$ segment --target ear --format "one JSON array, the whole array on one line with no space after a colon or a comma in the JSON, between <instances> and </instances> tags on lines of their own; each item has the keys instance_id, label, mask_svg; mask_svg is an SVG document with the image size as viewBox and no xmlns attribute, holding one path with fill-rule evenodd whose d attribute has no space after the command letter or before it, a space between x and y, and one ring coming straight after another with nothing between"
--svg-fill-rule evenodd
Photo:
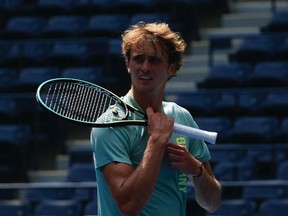
<instances>
[{"instance_id":1,"label":"ear","mask_svg":"<svg viewBox=\"0 0 288 216\"><path fill-rule=\"evenodd\" d=\"M173 76L176 72L176 65L174 64L170 64L168 69L168 73L169 77Z\"/></svg>"}]
</instances>

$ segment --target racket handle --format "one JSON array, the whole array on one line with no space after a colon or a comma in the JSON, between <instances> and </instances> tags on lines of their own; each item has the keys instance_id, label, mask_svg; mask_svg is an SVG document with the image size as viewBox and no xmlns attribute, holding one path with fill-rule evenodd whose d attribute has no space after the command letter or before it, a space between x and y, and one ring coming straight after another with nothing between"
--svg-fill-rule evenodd
<instances>
[{"instance_id":1,"label":"racket handle","mask_svg":"<svg viewBox=\"0 0 288 216\"><path fill-rule=\"evenodd\" d=\"M216 132L212 132L203 130L196 128L194 128L176 123L174 123L174 132L178 134L184 135L197 139L203 140L208 142L212 144L215 144L216 142L217 134Z\"/></svg>"}]
</instances>

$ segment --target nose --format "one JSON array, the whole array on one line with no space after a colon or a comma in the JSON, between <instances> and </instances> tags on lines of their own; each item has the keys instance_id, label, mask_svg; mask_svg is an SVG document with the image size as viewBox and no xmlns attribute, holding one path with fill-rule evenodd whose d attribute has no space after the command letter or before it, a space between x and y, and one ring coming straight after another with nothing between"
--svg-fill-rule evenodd
<instances>
[{"instance_id":1,"label":"nose","mask_svg":"<svg viewBox=\"0 0 288 216\"><path fill-rule=\"evenodd\" d=\"M142 70L145 72L149 72L151 65L149 61L149 59L145 59L143 62L142 66Z\"/></svg>"}]
</instances>

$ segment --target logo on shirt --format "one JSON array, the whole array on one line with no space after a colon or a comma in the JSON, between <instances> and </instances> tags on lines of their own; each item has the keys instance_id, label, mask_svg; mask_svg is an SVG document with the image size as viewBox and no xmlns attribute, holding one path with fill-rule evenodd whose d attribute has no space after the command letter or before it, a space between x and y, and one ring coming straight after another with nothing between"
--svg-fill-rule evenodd
<instances>
[{"instance_id":1,"label":"logo on shirt","mask_svg":"<svg viewBox=\"0 0 288 216\"><path fill-rule=\"evenodd\" d=\"M187 179L186 174L180 171L179 174L178 178L179 190L183 192L184 193L188 192L187 191ZM176 139L176 143L177 145L181 145L185 147L186 147L186 142L184 137L177 137Z\"/></svg>"}]
</instances>

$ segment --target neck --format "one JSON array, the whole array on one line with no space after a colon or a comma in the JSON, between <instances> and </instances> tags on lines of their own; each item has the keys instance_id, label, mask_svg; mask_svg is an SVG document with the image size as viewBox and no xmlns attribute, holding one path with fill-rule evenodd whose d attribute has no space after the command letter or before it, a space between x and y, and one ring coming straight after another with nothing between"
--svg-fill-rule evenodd
<instances>
[{"instance_id":1,"label":"neck","mask_svg":"<svg viewBox=\"0 0 288 216\"><path fill-rule=\"evenodd\" d=\"M154 112L161 112L162 102L163 98L163 94L143 93L137 91L133 91L133 89L132 87L130 91L131 91L134 97L137 102L145 112L147 108L150 107L152 108Z\"/></svg>"}]
</instances>

